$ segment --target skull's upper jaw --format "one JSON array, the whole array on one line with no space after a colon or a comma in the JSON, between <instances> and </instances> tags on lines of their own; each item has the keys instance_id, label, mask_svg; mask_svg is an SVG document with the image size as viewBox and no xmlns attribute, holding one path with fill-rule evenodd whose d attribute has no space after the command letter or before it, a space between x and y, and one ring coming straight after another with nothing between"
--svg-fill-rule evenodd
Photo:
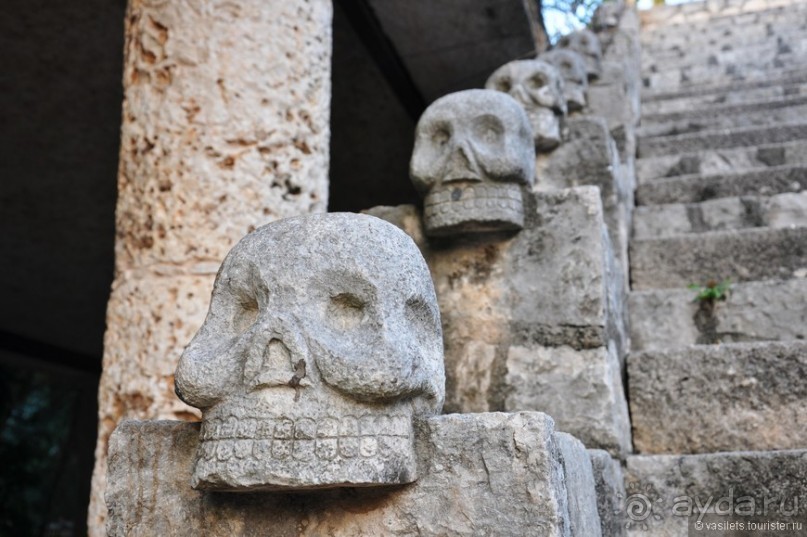
<instances>
[{"instance_id":1,"label":"skull's upper jaw","mask_svg":"<svg viewBox=\"0 0 807 537\"><path fill-rule=\"evenodd\" d=\"M286 411L256 402L254 396L247 396L237 405L235 400L208 410L203 423L192 482L194 489L205 490L247 492L252 491L299 491L345 487L394 486L413 482L417 477L411 405L407 402L382 407L338 401L329 408L311 407L307 413L300 410Z\"/></svg>"},{"instance_id":2,"label":"skull's upper jaw","mask_svg":"<svg viewBox=\"0 0 807 537\"><path fill-rule=\"evenodd\" d=\"M518 231L524 227L524 215L522 187L516 183L508 183L488 182L484 183L467 181L445 183L432 189L424 198L424 217L426 234L433 237L439 237L470 233L484 233L508 231Z\"/></svg>"}]
</instances>

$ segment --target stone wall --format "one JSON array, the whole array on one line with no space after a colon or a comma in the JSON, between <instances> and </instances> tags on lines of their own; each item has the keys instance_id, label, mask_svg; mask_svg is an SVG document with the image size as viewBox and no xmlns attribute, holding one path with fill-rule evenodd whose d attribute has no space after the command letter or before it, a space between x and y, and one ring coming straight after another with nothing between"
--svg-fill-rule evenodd
<instances>
[{"instance_id":1,"label":"stone wall","mask_svg":"<svg viewBox=\"0 0 807 537\"><path fill-rule=\"evenodd\" d=\"M123 110L116 219L116 274L108 307L102 378L99 391L99 431L89 519L90 535L102 536L106 511L102 496L106 481L107 438L123 417L196 419L198 414L174 396L173 373L182 350L205 317L214 275L223 257L240 237L267 221L327 209L332 7L330 1L244 0L236 2L130 0L126 17Z\"/></svg>"}]
</instances>

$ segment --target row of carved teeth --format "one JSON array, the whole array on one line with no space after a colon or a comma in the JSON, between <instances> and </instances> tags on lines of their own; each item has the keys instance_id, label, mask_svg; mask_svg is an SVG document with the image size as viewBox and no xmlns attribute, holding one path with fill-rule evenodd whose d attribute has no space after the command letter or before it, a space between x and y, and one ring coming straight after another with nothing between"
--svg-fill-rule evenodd
<instances>
[{"instance_id":1,"label":"row of carved teeth","mask_svg":"<svg viewBox=\"0 0 807 537\"><path fill-rule=\"evenodd\" d=\"M523 208L521 200L514 200L502 198L473 198L454 202L449 202L433 203L429 205L424 205L424 213L428 217L449 212L468 211L472 210L491 209L504 209L515 212L522 212Z\"/></svg>"},{"instance_id":2,"label":"row of carved teeth","mask_svg":"<svg viewBox=\"0 0 807 537\"><path fill-rule=\"evenodd\" d=\"M490 185L482 184L477 184L470 186L458 187L451 187L451 185L444 185L440 188L436 189L429 193L424 202L425 206L436 205L442 203L456 203L472 199L514 200L520 202L522 199L521 188L514 184L494 184ZM455 200L453 196L456 190L460 190L461 196L459 200Z\"/></svg>"},{"instance_id":3,"label":"row of carved teeth","mask_svg":"<svg viewBox=\"0 0 807 537\"><path fill-rule=\"evenodd\" d=\"M310 461L316 459L330 461L337 458L350 459L359 457L387 459L396 454L404 454L411 450L410 440L404 437L383 435L374 437L360 437L320 438L313 440L283 440L279 439L261 440L252 440L234 439L206 441L201 444L199 454L200 464L215 465L232 461L252 461L287 460ZM212 472L215 468L207 470Z\"/></svg>"},{"instance_id":4,"label":"row of carved teeth","mask_svg":"<svg viewBox=\"0 0 807 537\"><path fill-rule=\"evenodd\" d=\"M382 435L409 438L411 430L411 419L404 415L387 415L367 414L359 417L351 416L334 417L328 416L313 418L304 417L293 419L287 417L237 418L232 416L225 418L208 418L202 424L201 441L224 439L253 439L308 440L318 438L339 438L370 437Z\"/></svg>"}]
</instances>

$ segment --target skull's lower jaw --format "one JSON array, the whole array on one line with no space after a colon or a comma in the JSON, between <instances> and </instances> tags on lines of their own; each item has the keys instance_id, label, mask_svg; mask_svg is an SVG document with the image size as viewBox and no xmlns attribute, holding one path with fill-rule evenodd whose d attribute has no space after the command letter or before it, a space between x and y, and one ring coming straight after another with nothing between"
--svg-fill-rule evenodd
<instances>
[{"instance_id":1,"label":"skull's lower jaw","mask_svg":"<svg viewBox=\"0 0 807 537\"><path fill-rule=\"evenodd\" d=\"M424 198L424 221L426 234L435 237L476 233L521 230L524 224L524 204L521 186L515 183L495 183L459 182L446 184L433 188Z\"/></svg>"},{"instance_id":2,"label":"skull's lower jaw","mask_svg":"<svg viewBox=\"0 0 807 537\"><path fill-rule=\"evenodd\" d=\"M387 486L411 483L417 479L411 408L408 404L390 406L382 410L357 404L348 410L337 405L314 410L309 407L292 412L260 407L256 405L231 404L218 406L205 412L191 485L197 490L244 491L268 490L287 491L351 487Z\"/></svg>"}]
</instances>

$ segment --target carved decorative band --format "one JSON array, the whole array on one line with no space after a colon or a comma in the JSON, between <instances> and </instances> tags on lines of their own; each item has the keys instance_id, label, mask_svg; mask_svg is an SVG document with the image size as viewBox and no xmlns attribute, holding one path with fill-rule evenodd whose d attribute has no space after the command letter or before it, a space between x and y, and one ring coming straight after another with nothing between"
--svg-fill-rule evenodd
<instances>
[{"instance_id":1,"label":"carved decorative band","mask_svg":"<svg viewBox=\"0 0 807 537\"><path fill-rule=\"evenodd\" d=\"M411 431L411 417L402 415L367 414L359 417L351 416L334 417L328 416L315 418L263 417L258 418L229 416L225 418L212 418L204 421L202 425L201 438L202 442L215 440L238 439L256 440L267 439L290 440L309 440L323 438L332 439L383 436L409 438Z\"/></svg>"}]
</instances>

